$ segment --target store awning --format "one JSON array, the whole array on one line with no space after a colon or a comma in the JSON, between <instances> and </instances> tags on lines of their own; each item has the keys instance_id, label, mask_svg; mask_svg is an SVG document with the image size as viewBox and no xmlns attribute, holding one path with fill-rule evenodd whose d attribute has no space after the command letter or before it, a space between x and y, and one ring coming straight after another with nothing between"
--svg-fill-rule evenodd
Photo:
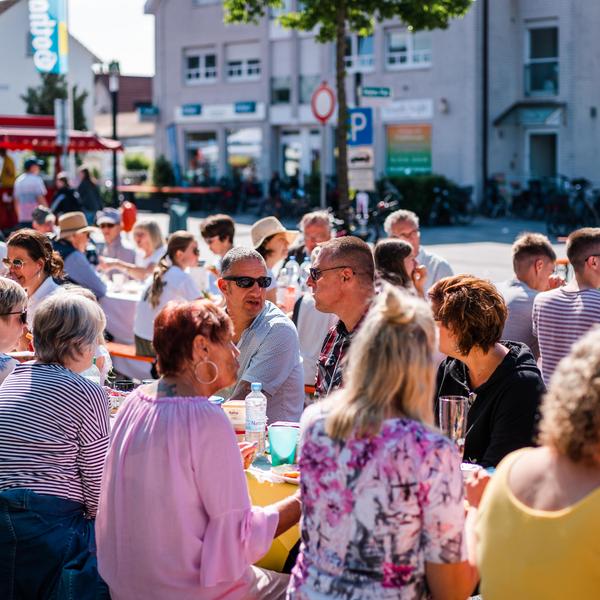
<instances>
[{"instance_id":1,"label":"store awning","mask_svg":"<svg viewBox=\"0 0 600 600\"><path fill-rule=\"evenodd\" d=\"M57 130L53 128L15 127L0 127L0 147L12 150L32 150L43 153L54 154L60 152L60 146L56 145ZM105 151L122 150L122 144L118 141L101 137L91 132L72 130L69 133L69 151L76 152Z\"/></svg>"},{"instance_id":2,"label":"store awning","mask_svg":"<svg viewBox=\"0 0 600 600\"><path fill-rule=\"evenodd\" d=\"M494 126L509 125L534 126L547 125L559 125L563 124L565 103L550 101L533 101L529 102L516 102L497 117L493 122Z\"/></svg>"}]
</instances>

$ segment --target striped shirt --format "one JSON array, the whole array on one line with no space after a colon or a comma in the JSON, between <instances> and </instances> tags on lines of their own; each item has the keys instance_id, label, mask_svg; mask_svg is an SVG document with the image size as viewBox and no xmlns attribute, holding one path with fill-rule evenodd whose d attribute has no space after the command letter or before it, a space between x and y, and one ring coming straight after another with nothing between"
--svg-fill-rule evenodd
<instances>
[{"instance_id":1,"label":"striped shirt","mask_svg":"<svg viewBox=\"0 0 600 600\"><path fill-rule=\"evenodd\" d=\"M102 471L109 440L108 398L102 388L77 374L57 364L28 364L19 364L0 387L0 491L12 488L27 488L37 493L61 497L84 504L88 517L94 517L97 509Z\"/></svg>"},{"instance_id":2,"label":"striped shirt","mask_svg":"<svg viewBox=\"0 0 600 600\"><path fill-rule=\"evenodd\" d=\"M560 360L569 353L572 346L595 325L600 323L600 291L593 289L566 291L563 287L550 291L541 293L536 296L533 306L533 331L538 340L540 351L542 376L547 386L549 381Z\"/></svg>"}]
</instances>

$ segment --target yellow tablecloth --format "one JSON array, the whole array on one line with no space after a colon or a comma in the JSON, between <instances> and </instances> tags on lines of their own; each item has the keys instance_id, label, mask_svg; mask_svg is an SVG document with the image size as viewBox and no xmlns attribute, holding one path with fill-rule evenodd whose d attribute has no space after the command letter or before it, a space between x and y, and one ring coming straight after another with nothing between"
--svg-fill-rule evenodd
<instances>
[{"instance_id":1,"label":"yellow tablecloth","mask_svg":"<svg viewBox=\"0 0 600 600\"><path fill-rule=\"evenodd\" d=\"M286 483L274 483L267 481L261 481L250 471L246 471L249 493L253 505L262 506L268 505L283 499L297 492L299 489L297 485ZM298 541L300 534L299 527L297 524L275 539L266 555L261 560L256 563L257 566L279 572L282 571L290 551Z\"/></svg>"}]
</instances>

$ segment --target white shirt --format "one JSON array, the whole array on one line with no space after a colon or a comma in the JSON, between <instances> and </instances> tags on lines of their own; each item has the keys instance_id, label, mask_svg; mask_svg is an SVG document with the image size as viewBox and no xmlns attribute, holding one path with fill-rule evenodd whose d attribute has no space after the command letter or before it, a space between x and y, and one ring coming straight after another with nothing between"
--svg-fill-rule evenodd
<instances>
[{"instance_id":1,"label":"white shirt","mask_svg":"<svg viewBox=\"0 0 600 600\"><path fill-rule=\"evenodd\" d=\"M27 305L27 324L29 329L31 330L35 312L40 303L47 297L59 291L62 291L60 285L56 284L52 277L48 276L32 295L29 297Z\"/></svg>"},{"instance_id":2,"label":"white shirt","mask_svg":"<svg viewBox=\"0 0 600 600\"><path fill-rule=\"evenodd\" d=\"M13 193L19 205L19 222L27 222L32 220L32 216L33 210L39 205L38 198L41 196L45 196L47 191L42 178L38 175L31 173L24 173L16 179L14 187Z\"/></svg>"},{"instance_id":3,"label":"white shirt","mask_svg":"<svg viewBox=\"0 0 600 600\"><path fill-rule=\"evenodd\" d=\"M422 247L421 246L419 252L417 255L417 260L419 264L425 265L427 270L426 281L424 289L426 293L436 282L445 277L451 276L454 274L452 269L448 262L439 255L429 252Z\"/></svg>"},{"instance_id":4,"label":"white shirt","mask_svg":"<svg viewBox=\"0 0 600 600\"><path fill-rule=\"evenodd\" d=\"M153 251L148 257L144 257L144 256L140 251L136 251L135 264L137 267L141 267L145 268L152 264L157 264L166 252L166 246L161 246Z\"/></svg>"},{"instance_id":5,"label":"white shirt","mask_svg":"<svg viewBox=\"0 0 600 600\"><path fill-rule=\"evenodd\" d=\"M153 324L155 319L158 314L170 300L185 301L189 301L197 299L201 297L202 293L190 275L177 266L171 266L162 277L165 284L160 299L159 304L154 309L146 297L152 283L152 278L147 279L142 296L136 307L134 326L134 334L145 340L153 340Z\"/></svg>"}]
</instances>

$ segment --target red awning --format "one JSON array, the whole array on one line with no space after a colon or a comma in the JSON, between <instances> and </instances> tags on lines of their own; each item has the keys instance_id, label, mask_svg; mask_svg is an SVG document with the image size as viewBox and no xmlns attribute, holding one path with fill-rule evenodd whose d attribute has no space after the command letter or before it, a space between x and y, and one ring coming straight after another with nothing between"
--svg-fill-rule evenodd
<instances>
[{"instance_id":1,"label":"red awning","mask_svg":"<svg viewBox=\"0 0 600 600\"><path fill-rule=\"evenodd\" d=\"M6 127L0 126L0 147L12 150L32 150L43 153L55 154L60 152L60 146L56 146L57 129L42 127ZM98 136L92 132L87 132L71 130L69 134L69 151L77 152L122 150L121 142Z\"/></svg>"}]
</instances>

